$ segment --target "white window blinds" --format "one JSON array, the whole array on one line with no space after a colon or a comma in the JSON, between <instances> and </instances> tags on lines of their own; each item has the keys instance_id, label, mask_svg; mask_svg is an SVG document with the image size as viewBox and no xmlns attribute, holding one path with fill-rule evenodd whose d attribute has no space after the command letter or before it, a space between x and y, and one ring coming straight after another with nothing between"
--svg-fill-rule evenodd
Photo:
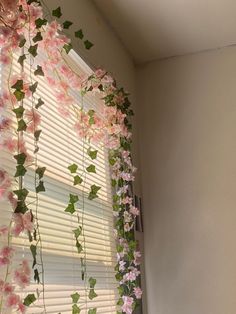
<instances>
[{"instance_id":1,"label":"white window blinds","mask_svg":"<svg viewBox=\"0 0 236 314\"><path fill-rule=\"evenodd\" d=\"M71 294L78 291L81 296L79 303L82 309L81 313L87 313L88 309L96 307L98 313L116 313L117 292L114 267L116 263L116 250L113 232L112 193L110 181L110 172L106 149L93 146L94 149L98 149L98 158L93 161L98 173L87 174L85 184L81 187L73 187L73 179L67 168L72 163L78 164L81 170L90 165L91 161L86 153L89 145L80 140L73 130L74 117L64 118L57 112L57 103L52 90L43 77L36 77L40 83L37 89L37 97L41 97L45 103L39 110L42 118L41 126L42 132L39 143L38 164L47 168L44 178L46 192L39 194L38 216L42 240L45 287L45 300L47 313L71 313ZM79 195L78 210L80 222L84 223L84 233L81 241L85 251L87 261L86 270L87 276L97 278L96 290L98 297L90 301L85 295L81 271L81 258L85 254L79 255L75 246L75 240L72 230L78 227L78 222L76 217L64 211L68 203L70 193ZM14 244L17 249L18 259L14 259L16 264L23 256L32 259L29 250L29 244L27 235L23 235L18 240L14 239ZM94 94L82 98L78 92L78 103L88 109L93 109L97 112L101 111L101 101L98 95ZM75 52L71 52L67 59L73 66L76 72L87 74L92 72L84 62ZM24 179L24 185L31 191L28 201L32 203L33 212L35 204L33 178L33 172L30 167ZM14 175L15 169L15 163L6 151L0 150L0 164ZM86 194L93 183L102 187L98 194L99 198L92 201L87 199ZM1 224L6 223L9 218L11 210L7 204L2 202L0 214ZM39 301L27 311L32 314L43 313L41 292ZM29 152L33 153L34 148L32 135L26 133L25 140ZM13 73L20 73L21 69L16 57L13 67ZM38 286L32 283L25 296L29 293L34 293ZM24 71L29 71L30 66L26 62ZM8 76L7 71L2 70L2 76ZM31 106L26 100L24 106Z\"/></svg>"}]
</instances>

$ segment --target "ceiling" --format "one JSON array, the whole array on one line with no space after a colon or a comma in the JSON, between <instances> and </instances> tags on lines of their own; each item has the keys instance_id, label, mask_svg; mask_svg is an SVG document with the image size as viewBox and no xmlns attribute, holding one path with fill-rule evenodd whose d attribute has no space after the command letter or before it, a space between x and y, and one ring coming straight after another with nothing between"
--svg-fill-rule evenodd
<instances>
[{"instance_id":1,"label":"ceiling","mask_svg":"<svg viewBox=\"0 0 236 314\"><path fill-rule=\"evenodd\" d=\"M94 2L112 28L128 50L137 64L163 58L205 50L218 48L236 43L236 0L94 0Z\"/></svg>"}]
</instances>

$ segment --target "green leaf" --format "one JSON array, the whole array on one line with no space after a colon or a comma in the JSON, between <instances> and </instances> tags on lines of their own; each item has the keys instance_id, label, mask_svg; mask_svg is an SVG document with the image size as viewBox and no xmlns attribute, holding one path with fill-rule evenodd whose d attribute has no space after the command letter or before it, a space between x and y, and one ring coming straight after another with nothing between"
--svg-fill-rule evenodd
<instances>
[{"instance_id":1,"label":"green leaf","mask_svg":"<svg viewBox=\"0 0 236 314\"><path fill-rule=\"evenodd\" d=\"M92 164L86 168L87 172L92 173L96 173L96 169L95 165L92 165Z\"/></svg>"},{"instance_id":2,"label":"green leaf","mask_svg":"<svg viewBox=\"0 0 236 314\"><path fill-rule=\"evenodd\" d=\"M25 45L26 41L25 37L22 37L21 41L20 39L19 47L21 48Z\"/></svg>"},{"instance_id":3,"label":"green leaf","mask_svg":"<svg viewBox=\"0 0 236 314\"><path fill-rule=\"evenodd\" d=\"M75 204L77 201L78 203L79 198L78 195L70 194L70 203Z\"/></svg>"},{"instance_id":4,"label":"green leaf","mask_svg":"<svg viewBox=\"0 0 236 314\"><path fill-rule=\"evenodd\" d=\"M21 55L18 59L18 62L22 67L24 63L24 61L26 58L25 54Z\"/></svg>"},{"instance_id":5,"label":"green leaf","mask_svg":"<svg viewBox=\"0 0 236 314\"><path fill-rule=\"evenodd\" d=\"M27 157L25 153L19 153L21 154L14 155L14 157L16 160L18 165L23 165L25 163L26 157Z\"/></svg>"},{"instance_id":6,"label":"green leaf","mask_svg":"<svg viewBox=\"0 0 236 314\"><path fill-rule=\"evenodd\" d=\"M38 174L39 179L42 179L46 170L46 167L38 167L35 172L37 173L35 174Z\"/></svg>"},{"instance_id":7,"label":"green leaf","mask_svg":"<svg viewBox=\"0 0 236 314\"><path fill-rule=\"evenodd\" d=\"M38 84L37 80L35 83L29 86L29 90L33 93L35 93L38 85Z\"/></svg>"},{"instance_id":8,"label":"green leaf","mask_svg":"<svg viewBox=\"0 0 236 314\"><path fill-rule=\"evenodd\" d=\"M109 158L109 164L112 166L114 166L115 162L116 164L116 159L112 158Z\"/></svg>"},{"instance_id":9,"label":"green leaf","mask_svg":"<svg viewBox=\"0 0 236 314\"><path fill-rule=\"evenodd\" d=\"M67 21L63 22L63 24L62 24L64 29L69 29L70 27L73 23L71 21L65 20Z\"/></svg>"},{"instance_id":10,"label":"green leaf","mask_svg":"<svg viewBox=\"0 0 236 314\"><path fill-rule=\"evenodd\" d=\"M78 175L77 174L74 178L74 185L77 185L82 183L83 181L83 179Z\"/></svg>"},{"instance_id":11,"label":"green leaf","mask_svg":"<svg viewBox=\"0 0 236 314\"><path fill-rule=\"evenodd\" d=\"M44 76L44 73L41 66L37 65L37 69L34 71L34 75L39 76Z\"/></svg>"},{"instance_id":12,"label":"green leaf","mask_svg":"<svg viewBox=\"0 0 236 314\"><path fill-rule=\"evenodd\" d=\"M90 288L94 288L96 284L97 280L95 278L91 277L89 279Z\"/></svg>"},{"instance_id":13,"label":"green leaf","mask_svg":"<svg viewBox=\"0 0 236 314\"><path fill-rule=\"evenodd\" d=\"M37 269L35 269L34 272L34 281L39 284L40 280L39 275L39 273Z\"/></svg>"},{"instance_id":14,"label":"green leaf","mask_svg":"<svg viewBox=\"0 0 236 314\"><path fill-rule=\"evenodd\" d=\"M33 268L36 264L36 261L37 249L36 245L31 244L30 246L30 250L33 258Z\"/></svg>"},{"instance_id":15,"label":"green leaf","mask_svg":"<svg viewBox=\"0 0 236 314\"><path fill-rule=\"evenodd\" d=\"M22 117L25 110L23 107L24 106L21 106L12 110L15 114L17 119L23 118Z\"/></svg>"},{"instance_id":16,"label":"green leaf","mask_svg":"<svg viewBox=\"0 0 236 314\"><path fill-rule=\"evenodd\" d=\"M47 21L48 20L39 18L35 20L35 21L36 28L41 28L42 26L47 24Z\"/></svg>"},{"instance_id":17,"label":"green leaf","mask_svg":"<svg viewBox=\"0 0 236 314\"><path fill-rule=\"evenodd\" d=\"M91 188L88 198L90 200L92 200L98 197L97 194L97 193L101 188L100 186L96 186L95 184L91 186Z\"/></svg>"},{"instance_id":18,"label":"green leaf","mask_svg":"<svg viewBox=\"0 0 236 314\"><path fill-rule=\"evenodd\" d=\"M75 32L75 37L80 38L78 39L83 39L84 35L82 29L79 30Z\"/></svg>"},{"instance_id":19,"label":"green leaf","mask_svg":"<svg viewBox=\"0 0 236 314\"><path fill-rule=\"evenodd\" d=\"M87 40L85 40L84 43L84 45L87 50L91 49L94 45L94 44Z\"/></svg>"},{"instance_id":20,"label":"green leaf","mask_svg":"<svg viewBox=\"0 0 236 314\"><path fill-rule=\"evenodd\" d=\"M95 158L96 160L97 156L98 150L94 150L94 151L89 148L87 151L87 153L93 161Z\"/></svg>"},{"instance_id":21,"label":"green leaf","mask_svg":"<svg viewBox=\"0 0 236 314\"><path fill-rule=\"evenodd\" d=\"M44 101L40 98L39 97L38 102L35 106L36 110L37 109L43 105L44 103Z\"/></svg>"},{"instance_id":22,"label":"green leaf","mask_svg":"<svg viewBox=\"0 0 236 314\"><path fill-rule=\"evenodd\" d=\"M78 165L74 164L73 164L69 166L68 165L68 169L69 169L71 173L76 173L77 169L78 169Z\"/></svg>"},{"instance_id":23,"label":"green leaf","mask_svg":"<svg viewBox=\"0 0 236 314\"><path fill-rule=\"evenodd\" d=\"M28 212L28 209L24 201L18 201L17 204L16 209L15 207L14 213L20 213L24 214L27 210Z\"/></svg>"},{"instance_id":24,"label":"green leaf","mask_svg":"<svg viewBox=\"0 0 236 314\"><path fill-rule=\"evenodd\" d=\"M43 39L42 34L41 36L41 32L37 32L37 34L32 38L34 39L32 39L34 43L39 42L37 41L42 41Z\"/></svg>"},{"instance_id":25,"label":"green leaf","mask_svg":"<svg viewBox=\"0 0 236 314\"><path fill-rule=\"evenodd\" d=\"M53 10L52 11L52 16L54 16L58 18L60 18L62 15L61 8L59 5L59 7Z\"/></svg>"},{"instance_id":26,"label":"green leaf","mask_svg":"<svg viewBox=\"0 0 236 314\"><path fill-rule=\"evenodd\" d=\"M25 93L19 90L15 90L15 92L13 93L15 96L18 102L19 101L20 101L24 99L25 95Z\"/></svg>"},{"instance_id":27,"label":"green leaf","mask_svg":"<svg viewBox=\"0 0 236 314\"><path fill-rule=\"evenodd\" d=\"M72 49L72 45L69 43L70 44L65 44L63 47L67 54L69 54L70 50Z\"/></svg>"},{"instance_id":28,"label":"green leaf","mask_svg":"<svg viewBox=\"0 0 236 314\"><path fill-rule=\"evenodd\" d=\"M90 118L89 120L89 124L91 125L95 123L94 117L95 111L91 109L91 110L88 111L88 114Z\"/></svg>"},{"instance_id":29,"label":"green leaf","mask_svg":"<svg viewBox=\"0 0 236 314\"><path fill-rule=\"evenodd\" d=\"M28 190L24 188L25 189L15 190L12 192L17 196L18 200L20 200L24 201L26 198L29 192Z\"/></svg>"},{"instance_id":30,"label":"green leaf","mask_svg":"<svg viewBox=\"0 0 236 314\"><path fill-rule=\"evenodd\" d=\"M27 126L24 120L22 119L18 121L18 126L17 131L25 131L27 128Z\"/></svg>"},{"instance_id":31,"label":"green leaf","mask_svg":"<svg viewBox=\"0 0 236 314\"><path fill-rule=\"evenodd\" d=\"M89 309L88 314L96 314L97 313L97 309L95 308L91 309Z\"/></svg>"},{"instance_id":32,"label":"green leaf","mask_svg":"<svg viewBox=\"0 0 236 314\"><path fill-rule=\"evenodd\" d=\"M37 52L38 44L34 45L31 45L28 50L29 53L34 57L38 56L37 55Z\"/></svg>"},{"instance_id":33,"label":"green leaf","mask_svg":"<svg viewBox=\"0 0 236 314\"><path fill-rule=\"evenodd\" d=\"M77 304L73 304L72 309L72 314L79 314L81 311Z\"/></svg>"},{"instance_id":34,"label":"green leaf","mask_svg":"<svg viewBox=\"0 0 236 314\"><path fill-rule=\"evenodd\" d=\"M17 90L22 90L23 88L23 80L17 80L17 82L13 85L10 87Z\"/></svg>"},{"instance_id":35,"label":"green leaf","mask_svg":"<svg viewBox=\"0 0 236 314\"><path fill-rule=\"evenodd\" d=\"M74 204L69 203L65 210L65 212L71 213L72 214L76 211L75 208Z\"/></svg>"},{"instance_id":36,"label":"green leaf","mask_svg":"<svg viewBox=\"0 0 236 314\"><path fill-rule=\"evenodd\" d=\"M90 289L89 294L89 299L92 300L97 297L97 295L95 291L93 290L95 289Z\"/></svg>"},{"instance_id":37,"label":"green leaf","mask_svg":"<svg viewBox=\"0 0 236 314\"><path fill-rule=\"evenodd\" d=\"M29 306L30 305L37 300L36 299L36 298L34 294L28 294L25 298L23 303L25 306Z\"/></svg>"},{"instance_id":38,"label":"green leaf","mask_svg":"<svg viewBox=\"0 0 236 314\"><path fill-rule=\"evenodd\" d=\"M78 228L73 230L73 232L76 238L77 239L80 235L82 231L82 227L80 225Z\"/></svg>"},{"instance_id":39,"label":"green leaf","mask_svg":"<svg viewBox=\"0 0 236 314\"><path fill-rule=\"evenodd\" d=\"M83 251L83 248L80 242L76 239L76 244L77 250L79 254Z\"/></svg>"},{"instance_id":40,"label":"green leaf","mask_svg":"<svg viewBox=\"0 0 236 314\"><path fill-rule=\"evenodd\" d=\"M72 301L73 303L77 303L79 301L80 297L79 293L77 292L71 295Z\"/></svg>"},{"instance_id":41,"label":"green leaf","mask_svg":"<svg viewBox=\"0 0 236 314\"><path fill-rule=\"evenodd\" d=\"M41 133L42 131L43 130L38 130L34 132L34 136L36 141L38 141Z\"/></svg>"},{"instance_id":42,"label":"green leaf","mask_svg":"<svg viewBox=\"0 0 236 314\"><path fill-rule=\"evenodd\" d=\"M39 183L37 187L36 188L36 193L43 192L45 192L46 191L44 186L44 182L43 181L39 181Z\"/></svg>"}]
</instances>

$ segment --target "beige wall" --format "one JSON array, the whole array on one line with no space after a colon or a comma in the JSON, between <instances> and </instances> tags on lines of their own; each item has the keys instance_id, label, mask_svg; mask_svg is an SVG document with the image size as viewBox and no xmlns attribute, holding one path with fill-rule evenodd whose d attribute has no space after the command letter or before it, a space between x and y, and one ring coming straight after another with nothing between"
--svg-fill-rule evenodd
<instances>
[{"instance_id":1,"label":"beige wall","mask_svg":"<svg viewBox=\"0 0 236 314\"><path fill-rule=\"evenodd\" d=\"M214 52L170 59L163 61L150 63L138 69L138 100L140 148L145 217L145 250L148 314L236 314L236 308L236 109L236 48L229 48Z\"/></svg>"}]
</instances>

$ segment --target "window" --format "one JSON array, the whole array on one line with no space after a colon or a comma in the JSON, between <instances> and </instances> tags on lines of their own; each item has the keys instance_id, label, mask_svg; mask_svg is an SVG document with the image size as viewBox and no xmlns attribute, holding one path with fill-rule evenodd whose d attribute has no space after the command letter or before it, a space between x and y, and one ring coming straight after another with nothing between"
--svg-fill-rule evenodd
<instances>
[{"instance_id":1,"label":"window","mask_svg":"<svg viewBox=\"0 0 236 314\"><path fill-rule=\"evenodd\" d=\"M94 160L97 170L97 174L88 174L83 189L86 194L91 184L96 184L103 187L98 193L100 197L92 201L82 195L81 187L73 187L73 179L67 168L69 164L76 163L85 168L92 162L84 155L90 145L80 140L73 130L74 117L65 119L58 114L56 100L50 87L43 77L36 77L40 82L37 92L37 96L42 98L45 103L40 110L42 120L41 124L43 130L39 143L38 165L48 167L43 180L47 191L39 194L39 201L38 213L43 249L43 259L45 283L45 300L47 313L71 313L71 293L78 291L81 295L81 313L87 313L86 309L97 307L97 313L116 313L117 291L117 283L115 278L116 250L113 231L112 194L109 165L107 156L108 150L92 146L98 150L98 158ZM96 290L98 297L91 301L86 302L81 270L81 257L76 250L74 237L72 232L78 225L77 218L64 211L68 203L69 193L78 193L80 197L78 205L79 219L84 221L84 229L83 244L85 248L87 263L87 275L97 279ZM24 256L31 257L27 235L23 235L18 239L14 239L14 244L17 249L16 263ZM73 63L74 70L80 73L88 74L92 71L73 50L68 57L68 62ZM89 109L95 109L98 113L101 109L101 102L97 94L86 96L83 100L78 92L79 103ZM31 209L35 211L35 204L33 180L33 172L30 167L24 179L24 184L32 193L29 197L29 202L32 202ZM14 175L15 164L7 152L0 150L0 164ZM2 202L0 214L1 225L9 219L11 210L7 204ZM28 312L33 314L42 313L42 297L34 306L30 307ZM32 153L34 149L32 135L27 134L25 138L28 149ZM19 74L21 69L16 57L14 62L13 71ZM32 285L27 289L34 294L37 287L32 281ZM2 70L2 76L8 75L7 70ZM25 71L29 71L29 64L25 64ZM30 106L26 99L25 106Z\"/></svg>"}]
</instances>

